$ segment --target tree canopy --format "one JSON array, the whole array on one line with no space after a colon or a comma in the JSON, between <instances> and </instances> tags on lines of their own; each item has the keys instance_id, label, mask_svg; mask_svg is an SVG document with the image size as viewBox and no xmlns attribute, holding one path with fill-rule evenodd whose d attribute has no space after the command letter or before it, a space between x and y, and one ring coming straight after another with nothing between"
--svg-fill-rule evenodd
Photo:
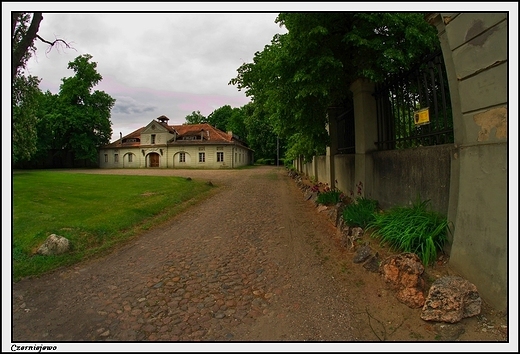
<instances>
[{"instance_id":1,"label":"tree canopy","mask_svg":"<svg viewBox=\"0 0 520 354\"><path fill-rule=\"evenodd\" d=\"M196 124L207 123L207 118L200 113L200 111L193 111L193 112L185 117L186 124Z\"/></svg>"},{"instance_id":2,"label":"tree canopy","mask_svg":"<svg viewBox=\"0 0 520 354\"><path fill-rule=\"evenodd\" d=\"M44 150L52 150L59 154L70 152L74 154L75 159L85 159L95 162L98 158L98 148L103 145L108 144L112 133L110 117L112 108L116 101L105 92L92 89L103 79L96 69L97 63L91 62L92 56L88 54L83 54L68 64L68 68L74 70L75 76L63 78L59 93L54 95L49 92L41 96L41 105L39 131L40 148Z\"/></svg>"},{"instance_id":3,"label":"tree canopy","mask_svg":"<svg viewBox=\"0 0 520 354\"><path fill-rule=\"evenodd\" d=\"M43 16L41 12L30 13L18 12L11 12L11 32L12 60L11 64L12 84L12 155L14 163L30 160L38 150L37 146L40 145L37 140L37 127L39 123L37 116L40 102L40 98L42 94L39 88L40 79L34 76L25 76L23 72L26 66L27 62L36 50L34 43L36 39L49 44L49 50L57 44L63 45L71 49L70 45L61 39L57 39L52 42L46 40L39 36L38 32Z\"/></svg>"},{"instance_id":4,"label":"tree canopy","mask_svg":"<svg viewBox=\"0 0 520 354\"><path fill-rule=\"evenodd\" d=\"M256 115L265 117L276 134L287 139L289 157L304 156L308 158L323 152L328 142L327 123L327 108L333 106L345 106L351 102L350 84L362 76L378 83L390 74L406 68L425 53L439 46L435 29L424 20L424 15L419 13L384 13L321 12L317 13L280 13L275 22L287 28L288 33L275 35L270 43L262 51L255 53L252 63L245 63L237 69L238 75L229 82L247 94L255 104L255 110L262 110Z\"/></svg>"},{"instance_id":5,"label":"tree canopy","mask_svg":"<svg viewBox=\"0 0 520 354\"><path fill-rule=\"evenodd\" d=\"M36 128L37 122L38 105L39 103L38 99L41 92L39 88L40 79L34 76L28 76L18 75L13 78L12 93L12 152L13 162L26 161L30 160L37 150L37 132Z\"/></svg>"}]
</instances>

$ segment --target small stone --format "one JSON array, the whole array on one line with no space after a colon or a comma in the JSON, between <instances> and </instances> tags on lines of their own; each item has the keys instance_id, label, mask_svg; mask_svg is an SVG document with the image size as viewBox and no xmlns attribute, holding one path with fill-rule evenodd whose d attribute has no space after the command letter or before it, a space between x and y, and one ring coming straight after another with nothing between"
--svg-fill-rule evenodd
<instances>
[{"instance_id":1,"label":"small stone","mask_svg":"<svg viewBox=\"0 0 520 354\"><path fill-rule=\"evenodd\" d=\"M371 255L371 249L368 245L364 245L366 246L361 247L356 253L354 257L354 263L361 263L368 259Z\"/></svg>"}]
</instances>

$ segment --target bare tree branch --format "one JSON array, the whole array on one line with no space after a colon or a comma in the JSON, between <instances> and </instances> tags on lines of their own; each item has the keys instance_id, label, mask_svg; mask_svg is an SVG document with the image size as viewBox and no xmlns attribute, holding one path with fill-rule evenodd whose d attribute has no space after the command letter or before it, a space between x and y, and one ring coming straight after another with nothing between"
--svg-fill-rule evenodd
<instances>
[{"instance_id":1,"label":"bare tree branch","mask_svg":"<svg viewBox=\"0 0 520 354\"><path fill-rule=\"evenodd\" d=\"M66 48L75 50L75 48L71 47L70 43L67 43L65 40L61 39L56 39L52 42L46 40L40 36L38 35L35 37L44 43L49 44L49 48L46 51L46 53L49 53L52 49L54 47L58 45L59 44L63 44Z\"/></svg>"},{"instance_id":2,"label":"bare tree branch","mask_svg":"<svg viewBox=\"0 0 520 354\"><path fill-rule=\"evenodd\" d=\"M21 36L20 28L17 28L17 21L21 20L24 14L12 12L12 46L13 50L12 63L12 82L19 71L25 64L27 51L32 47L35 39L37 39L49 45L49 47L46 52L49 53L52 48L59 45L63 45L69 49L73 49L69 43L62 39L56 39L52 42L45 39L38 35L38 32L40 24L43 19L43 16L41 12L34 12L31 23L25 34ZM16 43L17 39L20 42Z\"/></svg>"}]
</instances>

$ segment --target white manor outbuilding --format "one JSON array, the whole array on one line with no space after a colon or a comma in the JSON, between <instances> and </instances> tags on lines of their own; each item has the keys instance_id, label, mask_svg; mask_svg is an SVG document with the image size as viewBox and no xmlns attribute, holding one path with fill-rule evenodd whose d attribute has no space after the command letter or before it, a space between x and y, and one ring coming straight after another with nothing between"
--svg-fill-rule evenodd
<instances>
[{"instance_id":1,"label":"white manor outbuilding","mask_svg":"<svg viewBox=\"0 0 520 354\"><path fill-rule=\"evenodd\" d=\"M99 149L99 168L206 168L210 169L219 168L235 168L253 164L253 151L232 132L224 132L208 124L187 124L171 126L166 122L170 119L163 115L152 121L146 126L135 131Z\"/></svg>"}]
</instances>

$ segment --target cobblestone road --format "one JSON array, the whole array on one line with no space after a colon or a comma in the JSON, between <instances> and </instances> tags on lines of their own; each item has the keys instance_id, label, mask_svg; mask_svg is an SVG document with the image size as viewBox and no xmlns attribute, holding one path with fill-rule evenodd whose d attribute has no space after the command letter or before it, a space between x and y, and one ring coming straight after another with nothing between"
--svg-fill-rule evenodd
<instances>
[{"instance_id":1,"label":"cobblestone road","mask_svg":"<svg viewBox=\"0 0 520 354\"><path fill-rule=\"evenodd\" d=\"M160 226L151 230L108 256L38 278L23 280L13 285L13 309L12 338L13 342L65 341L353 341L348 306L342 289L320 264L318 240L329 238L334 229L325 219L320 219L282 168L266 167L233 171L155 171L160 174L180 175L209 180L221 189L216 195ZM113 173L113 171L94 170L90 173ZM120 173L151 173L133 170Z\"/></svg>"}]
</instances>

